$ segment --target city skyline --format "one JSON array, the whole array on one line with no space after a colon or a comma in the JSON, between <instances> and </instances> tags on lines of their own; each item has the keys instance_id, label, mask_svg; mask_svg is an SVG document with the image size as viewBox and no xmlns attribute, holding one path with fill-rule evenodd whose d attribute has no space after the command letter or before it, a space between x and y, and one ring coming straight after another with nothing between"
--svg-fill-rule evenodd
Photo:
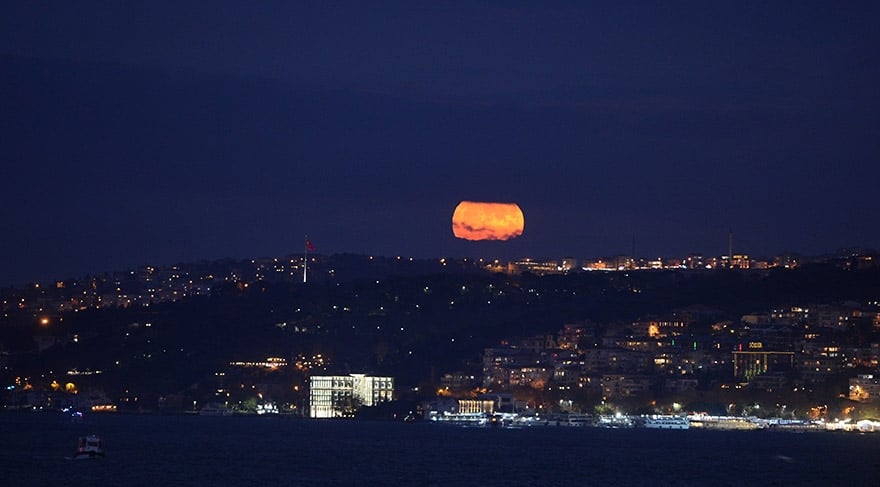
<instances>
[{"instance_id":1,"label":"city skyline","mask_svg":"<svg viewBox=\"0 0 880 487\"><path fill-rule=\"evenodd\" d=\"M319 252L440 257L600 256L634 252L646 256L723 255L732 229L735 250L766 257L790 251L814 256L844 247L878 247L880 229L873 223L873 185L880 173L876 163L880 69L872 59L880 40L873 24L880 5L859 1L842 6L810 1L794 7L759 3L658 5L638 2L626 5L413 3L242 6L221 0L210 10L195 2L139 6L12 4L0 20L0 92L3 177L0 181L0 287L144 265L296 253L307 233ZM508 242L469 242L456 239L448 225L456 204L461 200L516 202L526 217L523 235Z\"/></svg>"}]
</instances>

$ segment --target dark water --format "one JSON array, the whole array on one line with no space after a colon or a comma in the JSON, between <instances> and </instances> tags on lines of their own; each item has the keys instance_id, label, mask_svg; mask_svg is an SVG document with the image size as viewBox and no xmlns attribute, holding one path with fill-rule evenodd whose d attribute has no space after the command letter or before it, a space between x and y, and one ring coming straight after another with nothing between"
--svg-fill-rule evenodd
<instances>
[{"instance_id":1,"label":"dark water","mask_svg":"<svg viewBox=\"0 0 880 487\"><path fill-rule=\"evenodd\" d=\"M480 485L746 485L880 485L880 434L739 432L541 428L516 430L472 429L423 423L414 424L294 420L288 418L94 415L77 425L61 414L0 413L0 485L109 485L113 486L166 485ZM104 460L69 461L78 436L91 433L103 436L107 456Z\"/></svg>"}]
</instances>

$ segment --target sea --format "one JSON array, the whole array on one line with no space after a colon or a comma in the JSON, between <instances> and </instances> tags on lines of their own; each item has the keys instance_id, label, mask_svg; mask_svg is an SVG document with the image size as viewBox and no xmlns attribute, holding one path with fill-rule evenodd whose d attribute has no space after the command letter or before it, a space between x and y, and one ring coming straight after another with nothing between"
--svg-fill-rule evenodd
<instances>
[{"instance_id":1,"label":"sea","mask_svg":"<svg viewBox=\"0 0 880 487\"><path fill-rule=\"evenodd\" d=\"M755 485L880 485L880 433L669 430L538 427L519 429L468 428L427 422L384 422L293 419L286 417L96 414L75 421L63 413L0 412L0 486L265 486L334 485L555 486L621 485L732 486ZM78 437L93 433L103 438L106 457L99 460L71 460Z\"/></svg>"}]
</instances>

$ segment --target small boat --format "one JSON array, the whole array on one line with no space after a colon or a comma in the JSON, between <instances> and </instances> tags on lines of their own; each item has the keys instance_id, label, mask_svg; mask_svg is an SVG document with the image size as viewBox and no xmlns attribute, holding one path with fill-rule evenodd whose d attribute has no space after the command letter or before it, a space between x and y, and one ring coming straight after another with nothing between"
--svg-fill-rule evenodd
<instances>
[{"instance_id":1,"label":"small boat","mask_svg":"<svg viewBox=\"0 0 880 487\"><path fill-rule=\"evenodd\" d=\"M77 450L71 458L75 460L90 459L98 459L104 457L103 445L100 437L93 435L88 435L90 436L79 437Z\"/></svg>"}]
</instances>

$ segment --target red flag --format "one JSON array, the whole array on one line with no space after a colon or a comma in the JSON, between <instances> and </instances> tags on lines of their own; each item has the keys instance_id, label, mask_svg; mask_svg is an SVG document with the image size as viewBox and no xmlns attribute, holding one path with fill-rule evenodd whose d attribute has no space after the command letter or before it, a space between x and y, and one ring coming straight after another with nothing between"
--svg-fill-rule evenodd
<instances>
[{"instance_id":1,"label":"red flag","mask_svg":"<svg viewBox=\"0 0 880 487\"><path fill-rule=\"evenodd\" d=\"M315 251L315 248L308 238L307 240L306 238L305 245L307 250L310 251Z\"/></svg>"}]
</instances>

